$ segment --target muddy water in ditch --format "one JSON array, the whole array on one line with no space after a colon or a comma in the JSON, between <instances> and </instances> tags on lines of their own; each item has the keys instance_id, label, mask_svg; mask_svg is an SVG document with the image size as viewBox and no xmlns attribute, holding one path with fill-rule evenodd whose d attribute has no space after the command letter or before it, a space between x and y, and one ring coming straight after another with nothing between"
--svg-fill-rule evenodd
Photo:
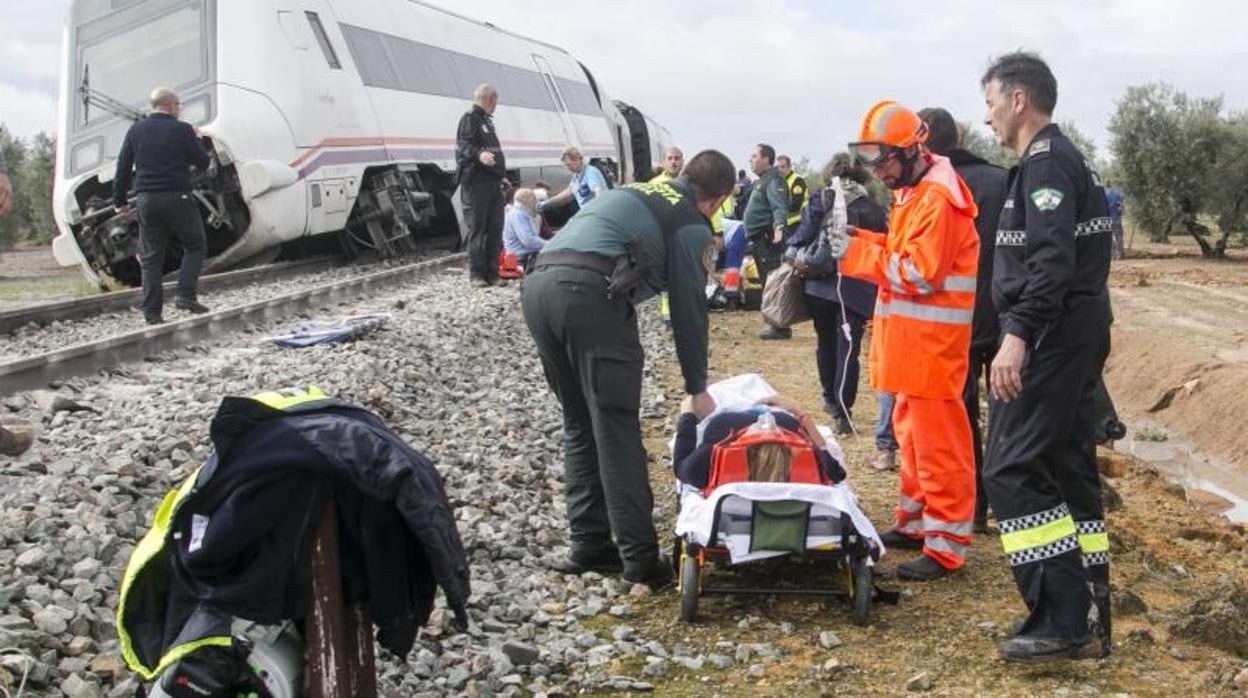
<instances>
[{"instance_id":1,"label":"muddy water in ditch","mask_svg":"<svg viewBox=\"0 0 1248 698\"><path fill-rule=\"evenodd\" d=\"M1135 440L1140 428L1152 426L1144 420L1132 420L1130 432L1125 440L1114 445L1116 450L1125 451L1154 466L1165 476L1189 491L1194 490L1207 494L1196 497L1201 508L1222 514L1233 522L1248 523L1248 474L1243 466L1214 461L1200 453L1189 444L1172 440L1158 442Z\"/></svg>"}]
</instances>

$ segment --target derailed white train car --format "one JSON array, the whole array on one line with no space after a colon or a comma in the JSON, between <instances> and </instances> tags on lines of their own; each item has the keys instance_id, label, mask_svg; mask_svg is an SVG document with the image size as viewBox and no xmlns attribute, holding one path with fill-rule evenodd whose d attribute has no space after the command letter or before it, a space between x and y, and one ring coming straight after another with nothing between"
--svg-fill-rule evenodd
<instances>
[{"instance_id":1,"label":"derailed white train car","mask_svg":"<svg viewBox=\"0 0 1248 698\"><path fill-rule=\"evenodd\" d=\"M574 145L619 181L648 178L671 136L637 110L611 101L584 66L564 50L412 0L74 0L65 32L54 206L59 233L52 248L62 266L80 265L94 283L106 275L128 284L138 283L137 215L132 204L117 210L111 206L111 179L124 134L155 85L171 86L181 94L183 119L195 124L213 155L213 165L193 186L207 225L209 269L221 269L275 257L280 251L345 246L374 248L386 255L404 252L419 237L458 234L462 227L455 207L455 129L476 85L487 81L499 88L500 104L495 116L511 179L521 183L544 179L557 187L568 179L558 155ZM179 255L170 253L167 268L176 268Z\"/></svg>"}]
</instances>

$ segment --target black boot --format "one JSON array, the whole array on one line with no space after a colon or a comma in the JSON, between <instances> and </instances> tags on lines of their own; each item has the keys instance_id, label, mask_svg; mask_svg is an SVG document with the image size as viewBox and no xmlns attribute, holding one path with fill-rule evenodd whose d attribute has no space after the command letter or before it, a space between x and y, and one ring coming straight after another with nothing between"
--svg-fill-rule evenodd
<instances>
[{"instance_id":1,"label":"black boot","mask_svg":"<svg viewBox=\"0 0 1248 698\"><path fill-rule=\"evenodd\" d=\"M572 553L549 564L551 570L565 574L579 575L588 572L595 572L603 574L619 574L624 568L618 549L613 547L588 554Z\"/></svg>"},{"instance_id":2,"label":"black boot","mask_svg":"<svg viewBox=\"0 0 1248 698\"><path fill-rule=\"evenodd\" d=\"M913 559L898 565L896 569L898 577L916 581L932 581L948 576L952 572L941 565L937 561L925 554L921 554Z\"/></svg>"},{"instance_id":3,"label":"black boot","mask_svg":"<svg viewBox=\"0 0 1248 698\"><path fill-rule=\"evenodd\" d=\"M922 538L916 538L900 533L894 529L888 531L881 536L881 540L886 547L894 549L917 550L922 549L924 543Z\"/></svg>"},{"instance_id":4,"label":"black boot","mask_svg":"<svg viewBox=\"0 0 1248 698\"><path fill-rule=\"evenodd\" d=\"M196 300L182 299L178 299L175 303L175 307L180 310L184 310L193 314L203 314L209 312L209 308Z\"/></svg>"},{"instance_id":5,"label":"black boot","mask_svg":"<svg viewBox=\"0 0 1248 698\"><path fill-rule=\"evenodd\" d=\"M667 556L661 554L652 561L639 565L630 565L625 570L623 576L626 581L645 584L655 591L672 583L675 577L672 563Z\"/></svg>"},{"instance_id":6,"label":"black boot","mask_svg":"<svg viewBox=\"0 0 1248 698\"><path fill-rule=\"evenodd\" d=\"M1016 636L999 644L998 649L1000 656L1008 661L1025 662L1041 662L1068 659L1089 658L1084 651L1091 642L1090 637L1079 640L1070 640L1047 638L1036 638L1025 636Z\"/></svg>"},{"instance_id":7,"label":"black boot","mask_svg":"<svg viewBox=\"0 0 1248 698\"><path fill-rule=\"evenodd\" d=\"M758 337L763 340L786 340L792 338L792 329L785 327L785 328L769 326L767 329L759 333Z\"/></svg>"}]
</instances>

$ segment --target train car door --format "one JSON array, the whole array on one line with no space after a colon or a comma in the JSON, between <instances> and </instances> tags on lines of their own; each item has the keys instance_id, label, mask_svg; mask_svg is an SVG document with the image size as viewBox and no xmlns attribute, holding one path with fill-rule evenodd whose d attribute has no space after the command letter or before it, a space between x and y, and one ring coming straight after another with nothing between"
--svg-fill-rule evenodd
<instances>
[{"instance_id":1,"label":"train car door","mask_svg":"<svg viewBox=\"0 0 1248 698\"><path fill-rule=\"evenodd\" d=\"M290 46L296 51L300 74L289 78L299 80L300 108L298 117L292 120L297 144L302 147L316 146L325 138L363 135L356 83L343 68L342 56L347 48L336 28L332 12L325 3L311 0L298 7L277 10L278 22Z\"/></svg>"},{"instance_id":2,"label":"train car door","mask_svg":"<svg viewBox=\"0 0 1248 698\"><path fill-rule=\"evenodd\" d=\"M540 54L532 54L534 62L550 95L562 124L567 142L578 147L582 147L583 137L578 124L569 111L565 100L560 90L548 60Z\"/></svg>"}]
</instances>

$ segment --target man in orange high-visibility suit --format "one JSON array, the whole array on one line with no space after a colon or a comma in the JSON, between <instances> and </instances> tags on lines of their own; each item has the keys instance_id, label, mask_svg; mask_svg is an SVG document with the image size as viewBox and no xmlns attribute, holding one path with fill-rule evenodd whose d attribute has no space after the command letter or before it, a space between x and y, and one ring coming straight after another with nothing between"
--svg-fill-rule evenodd
<instances>
[{"instance_id":1,"label":"man in orange high-visibility suit","mask_svg":"<svg viewBox=\"0 0 1248 698\"><path fill-rule=\"evenodd\" d=\"M843 274L871 281L879 286L869 360L871 383L876 390L897 394L893 420L901 454L900 500L894 529L882 537L886 545L923 550L921 555L897 566L899 577L925 581L939 578L962 566L971 541L975 496L975 473L971 431L961 396L968 367L979 243L974 221L977 212L972 195L946 158L930 153L924 144L928 129L916 113L892 101L874 105L864 118L858 143L850 143L851 153L873 168L875 175L895 192L887 235L853 229L829 231L831 247Z\"/></svg>"}]
</instances>

